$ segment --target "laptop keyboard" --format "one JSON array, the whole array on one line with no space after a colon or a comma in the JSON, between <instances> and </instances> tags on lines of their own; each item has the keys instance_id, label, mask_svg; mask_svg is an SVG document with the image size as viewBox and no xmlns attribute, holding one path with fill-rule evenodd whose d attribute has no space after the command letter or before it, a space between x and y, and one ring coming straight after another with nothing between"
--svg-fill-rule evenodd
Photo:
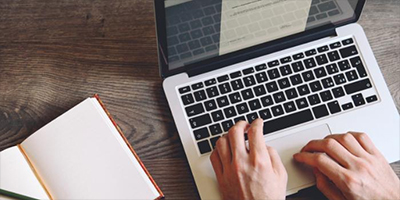
<instances>
[{"instance_id":1,"label":"laptop keyboard","mask_svg":"<svg viewBox=\"0 0 400 200\"><path fill-rule=\"evenodd\" d=\"M197 146L200 154L205 154L211 151L219 137L226 132L238 121L244 120L250 123L259 118L264 119L264 134L268 134L308 122L334 115L377 101L378 98L363 63L353 39L347 39L295 54L275 60L268 61L259 65L185 86L178 89Z\"/></svg>"}]
</instances>

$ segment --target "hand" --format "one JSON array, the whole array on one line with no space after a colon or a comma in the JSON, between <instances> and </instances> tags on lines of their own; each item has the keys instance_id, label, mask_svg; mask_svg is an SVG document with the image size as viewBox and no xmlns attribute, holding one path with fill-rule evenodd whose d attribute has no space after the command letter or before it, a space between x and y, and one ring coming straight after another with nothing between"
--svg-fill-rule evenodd
<instances>
[{"instance_id":1,"label":"hand","mask_svg":"<svg viewBox=\"0 0 400 200\"><path fill-rule=\"evenodd\" d=\"M310 142L302 149L300 153L294 155L294 159L298 161L314 167L314 173L316 177L317 186L326 197L332 199L400 199L400 181L383 156L373 144L369 137L364 133L346 133L348 134L330 135L322 140L315 140Z\"/></svg>"},{"instance_id":2,"label":"hand","mask_svg":"<svg viewBox=\"0 0 400 200\"><path fill-rule=\"evenodd\" d=\"M285 199L286 194L287 174L278 154L274 149L265 145L263 134L263 120L257 119L250 125L244 121L239 122L229 130L228 134L218 139L215 150L211 154L210 159L214 169L223 199L229 200L240 199ZM249 150L246 150L244 134L248 128L248 136Z\"/></svg>"}]
</instances>

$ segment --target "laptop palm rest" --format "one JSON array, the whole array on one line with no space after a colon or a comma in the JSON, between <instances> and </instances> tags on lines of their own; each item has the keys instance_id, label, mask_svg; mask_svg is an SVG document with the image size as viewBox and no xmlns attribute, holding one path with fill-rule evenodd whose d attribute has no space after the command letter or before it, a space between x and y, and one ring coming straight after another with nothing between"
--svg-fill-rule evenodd
<instances>
[{"instance_id":1,"label":"laptop palm rest","mask_svg":"<svg viewBox=\"0 0 400 200\"><path fill-rule=\"evenodd\" d=\"M298 152L310 141L316 139L323 139L326 135L332 134L327 124L319 126L304 130L282 137L268 141L268 138L266 138L266 144L276 149L278 152L284 165L287 171L288 175L287 195L296 193L300 190L310 186L314 185L315 179L311 168L302 164L298 163L293 159L293 155Z\"/></svg>"}]
</instances>

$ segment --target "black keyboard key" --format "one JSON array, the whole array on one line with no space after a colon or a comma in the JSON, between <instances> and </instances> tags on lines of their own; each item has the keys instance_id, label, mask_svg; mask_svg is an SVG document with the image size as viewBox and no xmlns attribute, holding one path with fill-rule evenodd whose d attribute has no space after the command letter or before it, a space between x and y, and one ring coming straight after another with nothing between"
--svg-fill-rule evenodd
<instances>
[{"instance_id":1,"label":"black keyboard key","mask_svg":"<svg viewBox=\"0 0 400 200\"><path fill-rule=\"evenodd\" d=\"M188 95L183 95L181 98L184 105L188 105L192 103L194 103L194 99L192 94L186 94Z\"/></svg>"},{"instance_id":2,"label":"black keyboard key","mask_svg":"<svg viewBox=\"0 0 400 200\"><path fill-rule=\"evenodd\" d=\"M211 100L204 102L205 107L207 111L210 111L218 108L217 107L215 100L211 99L213 100Z\"/></svg>"},{"instance_id":3,"label":"black keyboard key","mask_svg":"<svg viewBox=\"0 0 400 200\"><path fill-rule=\"evenodd\" d=\"M355 43L354 42L352 38L348 38L350 39L343 40L342 43L343 45L347 45Z\"/></svg>"},{"instance_id":4,"label":"black keyboard key","mask_svg":"<svg viewBox=\"0 0 400 200\"><path fill-rule=\"evenodd\" d=\"M251 89L247 89L242 91L241 92L242 96L244 100L246 100L250 99L254 97L254 95Z\"/></svg>"},{"instance_id":5,"label":"black keyboard key","mask_svg":"<svg viewBox=\"0 0 400 200\"><path fill-rule=\"evenodd\" d=\"M300 61L296 62L295 62L291 64L292 68L294 72L299 72L304 70L305 69L303 63Z\"/></svg>"},{"instance_id":6,"label":"black keyboard key","mask_svg":"<svg viewBox=\"0 0 400 200\"><path fill-rule=\"evenodd\" d=\"M332 92L335 98L337 98L341 97L345 95L345 93L342 87L338 87L333 89L332 88Z\"/></svg>"},{"instance_id":7,"label":"black keyboard key","mask_svg":"<svg viewBox=\"0 0 400 200\"><path fill-rule=\"evenodd\" d=\"M216 111L212 113L211 114L212 117L214 122L217 122L223 120L224 118L223 114L221 110L217 110L219 111Z\"/></svg>"},{"instance_id":8,"label":"black keyboard key","mask_svg":"<svg viewBox=\"0 0 400 200\"><path fill-rule=\"evenodd\" d=\"M326 69L328 73L329 74L331 75L339 72L339 69L335 63L331 64L330 64L326 66Z\"/></svg>"},{"instance_id":9,"label":"black keyboard key","mask_svg":"<svg viewBox=\"0 0 400 200\"><path fill-rule=\"evenodd\" d=\"M334 49L338 48L342 46L340 42L336 42L332 44L330 44L330 48L333 49Z\"/></svg>"},{"instance_id":10,"label":"black keyboard key","mask_svg":"<svg viewBox=\"0 0 400 200\"><path fill-rule=\"evenodd\" d=\"M243 74L246 75L253 73L254 73L255 69L254 71L254 68L250 67L252 68L248 68L243 70Z\"/></svg>"},{"instance_id":11,"label":"black keyboard key","mask_svg":"<svg viewBox=\"0 0 400 200\"><path fill-rule=\"evenodd\" d=\"M237 123L240 121L246 121L245 117L243 116L239 117L238 117L234 119L234 122Z\"/></svg>"},{"instance_id":12,"label":"black keyboard key","mask_svg":"<svg viewBox=\"0 0 400 200\"><path fill-rule=\"evenodd\" d=\"M223 75L225 76L221 76L217 78L218 82L221 83L229 80L229 79L228 75Z\"/></svg>"},{"instance_id":13,"label":"black keyboard key","mask_svg":"<svg viewBox=\"0 0 400 200\"><path fill-rule=\"evenodd\" d=\"M328 103L328 107L330 111L331 114L335 114L342 111L341 110L339 103L337 102L339 101L336 101Z\"/></svg>"},{"instance_id":14,"label":"black keyboard key","mask_svg":"<svg viewBox=\"0 0 400 200\"><path fill-rule=\"evenodd\" d=\"M330 91L328 90L326 91L324 91L320 93L320 98L321 96L322 101L327 102L325 101L329 101L333 99L333 97Z\"/></svg>"},{"instance_id":15,"label":"black keyboard key","mask_svg":"<svg viewBox=\"0 0 400 200\"><path fill-rule=\"evenodd\" d=\"M293 55L293 59L296 60L297 60L301 59L305 57L303 53L301 53Z\"/></svg>"},{"instance_id":16,"label":"black keyboard key","mask_svg":"<svg viewBox=\"0 0 400 200\"><path fill-rule=\"evenodd\" d=\"M259 116L264 120L266 120L272 118L272 116L270 111L268 108L260 111L259 112Z\"/></svg>"},{"instance_id":17,"label":"black keyboard key","mask_svg":"<svg viewBox=\"0 0 400 200\"><path fill-rule=\"evenodd\" d=\"M230 83L225 83L223 84L222 84L218 86L221 94L225 94L231 92L231 88L229 84Z\"/></svg>"},{"instance_id":18,"label":"black keyboard key","mask_svg":"<svg viewBox=\"0 0 400 200\"><path fill-rule=\"evenodd\" d=\"M314 115L317 119L324 117L329 115L329 113L327 109L326 105L322 105L312 108Z\"/></svg>"},{"instance_id":19,"label":"black keyboard key","mask_svg":"<svg viewBox=\"0 0 400 200\"><path fill-rule=\"evenodd\" d=\"M296 100L296 104L298 108L298 109L302 109L307 107L309 106L307 100L305 98L301 98Z\"/></svg>"},{"instance_id":20,"label":"black keyboard key","mask_svg":"<svg viewBox=\"0 0 400 200\"><path fill-rule=\"evenodd\" d=\"M278 90L278 86L276 82L274 81L275 82L270 82L266 84L267 91L270 93L274 92Z\"/></svg>"},{"instance_id":21,"label":"black keyboard key","mask_svg":"<svg viewBox=\"0 0 400 200\"><path fill-rule=\"evenodd\" d=\"M216 84L216 80L215 79L212 79L205 81L205 85L208 86L210 86Z\"/></svg>"},{"instance_id":22,"label":"black keyboard key","mask_svg":"<svg viewBox=\"0 0 400 200\"><path fill-rule=\"evenodd\" d=\"M265 72L260 72L262 73L259 73L255 75L257 82L258 83L262 83L267 81L268 80L267 75Z\"/></svg>"},{"instance_id":23,"label":"black keyboard key","mask_svg":"<svg viewBox=\"0 0 400 200\"><path fill-rule=\"evenodd\" d=\"M218 96L219 94L217 87L214 86L214 87L207 88L206 91L209 98L212 98Z\"/></svg>"},{"instance_id":24,"label":"black keyboard key","mask_svg":"<svg viewBox=\"0 0 400 200\"><path fill-rule=\"evenodd\" d=\"M199 83L194 84L191 86L193 90L196 90L204 87L203 83L201 82Z\"/></svg>"},{"instance_id":25,"label":"black keyboard key","mask_svg":"<svg viewBox=\"0 0 400 200\"><path fill-rule=\"evenodd\" d=\"M209 114L205 114L203 115L189 119L189 122L192 128L193 129L209 124L212 122L211 119L210 115Z\"/></svg>"},{"instance_id":26,"label":"black keyboard key","mask_svg":"<svg viewBox=\"0 0 400 200\"><path fill-rule=\"evenodd\" d=\"M289 89L285 91L285 93L288 99L290 100L298 97L298 95L297 91L293 88L291 89Z\"/></svg>"},{"instance_id":27,"label":"black keyboard key","mask_svg":"<svg viewBox=\"0 0 400 200\"><path fill-rule=\"evenodd\" d=\"M274 67L279 65L279 61L277 60L275 60L267 63L268 65L268 67Z\"/></svg>"},{"instance_id":28,"label":"black keyboard key","mask_svg":"<svg viewBox=\"0 0 400 200\"><path fill-rule=\"evenodd\" d=\"M271 80L279 78L280 76L278 69L270 69L272 70L268 70L267 72L269 76L269 77Z\"/></svg>"},{"instance_id":29,"label":"black keyboard key","mask_svg":"<svg viewBox=\"0 0 400 200\"><path fill-rule=\"evenodd\" d=\"M237 91L236 93L230 94L229 97L231 103L234 104L242 101L242 99L239 93Z\"/></svg>"},{"instance_id":30,"label":"black keyboard key","mask_svg":"<svg viewBox=\"0 0 400 200\"><path fill-rule=\"evenodd\" d=\"M363 105L366 103L364 98L362 94L360 93L352 96L353 102L356 107Z\"/></svg>"},{"instance_id":31,"label":"black keyboard key","mask_svg":"<svg viewBox=\"0 0 400 200\"><path fill-rule=\"evenodd\" d=\"M347 47L339 50L342 57L342 58L346 58L351 56L359 54L358 53L358 52L355 46L353 45L354 46Z\"/></svg>"},{"instance_id":32,"label":"black keyboard key","mask_svg":"<svg viewBox=\"0 0 400 200\"><path fill-rule=\"evenodd\" d=\"M207 99L206 94L204 90L199 90L201 91L194 92L194 94L196 101L201 101L206 99L206 97Z\"/></svg>"},{"instance_id":33,"label":"black keyboard key","mask_svg":"<svg viewBox=\"0 0 400 200\"><path fill-rule=\"evenodd\" d=\"M220 125L219 124L215 124L210 126L209 127L210 133L213 135L217 135L222 133L222 129Z\"/></svg>"},{"instance_id":34,"label":"black keyboard key","mask_svg":"<svg viewBox=\"0 0 400 200\"><path fill-rule=\"evenodd\" d=\"M327 76L327 75L326 71L324 67L318 67L320 68L316 68L314 71L315 74L317 78L321 78Z\"/></svg>"},{"instance_id":35,"label":"black keyboard key","mask_svg":"<svg viewBox=\"0 0 400 200\"><path fill-rule=\"evenodd\" d=\"M298 93L302 96L309 94L310 94L310 91L308 85L304 84L306 85L302 85L298 87L297 86Z\"/></svg>"},{"instance_id":36,"label":"black keyboard key","mask_svg":"<svg viewBox=\"0 0 400 200\"><path fill-rule=\"evenodd\" d=\"M332 62L336 61L340 59L339 53L336 51L332 51L334 52L329 52L328 55L330 61Z\"/></svg>"},{"instance_id":37,"label":"black keyboard key","mask_svg":"<svg viewBox=\"0 0 400 200\"><path fill-rule=\"evenodd\" d=\"M249 109L246 103L244 103L237 105L236 108L239 114L243 114L249 112Z\"/></svg>"},{"instance_id":38,"label":"black keyboard key","mask_svg":"<svg viewBox=\"0 0 400 200\"><path fill-rule=\"evenodd\" d=\"M333 87L334 85L333 79L330 77L326 78L321 80L321 81L323 85L323 86L325 89Z\"/></svg>"},{"instance_id":39,"label":"black keyboard key","mask_svg":"<svg viewBox=\"0 0 400 200\"><path fill-rule=\"evenodd\" d=\"M280 92L273 94L274 100L276 103L280 103L286 100L285 96L283 92Z\"/></svg>"},{"instance_id":40,"label":"black keyboard key","mask_svg":"<svg viewBox=\"0 0 400 200\"><path fill-rule=\"evenodd\" d=\"M250 125L254 120L256 120L258 118L258 114L256 113L251 113L247 115L246 116L247 120Z\"/></svg>"},{"instance_id":41,"label":"black keyboard key","mask_svg":"<svg viewBox=\"0 0 400 200\"><path fill-rule=\"evenodd\" d=\"M260 64L262 65L258 65L255 67L256 71L261 71L267 69L267 65L265 64Z\"/></svg>"},{"instance_id":42,"label":"black keyboard key","mask_svg":"<svg viewBox=\"0 0 400 200\"><path fill-rule=\"evenodd\" d=\"M203 141L197 143L200 153L203 154L207 153L211 151L211 148L209 143L208 140Z\"/></svg>"},{"instance_id":43,"label":"black keyboard key","mask_svg":"<svg viewBox=\"0 0 400 200\"><path fill-rule=\"evenodd\" d=\"M357 57L350 59L350 61L352 65L352 66L356 68L358 73L360 77L366 77L367 75L366 69L365 68L362 62L360 57L357 56Z\"/></svg>"},{"instance_id":44,"label":"black keyboard key","mask_svg":"<svg viewBox=\"0 0 400 200\"><path fill-rule=\"evenodd\" d=\"M255 80L253 76L246 76L248 77L244 77L243 80L246 87L248 87L256 84Z\"/></svg>"},{"instance_id":45,"label":"black keyboard key","mask_svg":"<svg viewBox=\"0 0 400 200\"><path fill-rule=\"evenodd\" d=\"M237 114L235 109L232 105L232 107L227 107L229 108L224 109L224 111L226 118L230 118L236 116Z\"/></svg>"},{"instance_id":46,"label":"black keyboard key","mask_svg":"<svg viewBox=\"0 0 400 200\"><path fill-rule=\"evenodd\" d=\"M282 76L286 76L287 75L292 74L292 71L290 66L289 65L285 65L279 68Z\"/></svg>"},{"instance_id":47,"label":"black keyboard key","mask_svg":"<svg viewBox=\"0 0 400 200\"><path fill-rule=\"evenodd\" d=\"M306 68L309 69L314 67L318 65L316 63L314 59L315 58L308 58L310 59L306 59L303 61Z\"/></svg>"},{"instance_id":48,"label":"black keyboard key","mask_svg":"<svg viewBox=\"0 0 400 200\"><path fill-rule=\"evenodd\" d=\"M216 136L218 137L214 137L210 139L211 144L214 149L215 147L217 142L220 137L221 136Z\"/></svg>"},{"instance_id":49,"label":"black keyboard key","mask_svg":"<svg viewBox=\"0 0 400 200\"><path fill-rule=\"evenodd\" d=\"M314 119L313 117L310 108L306 110L302 111L289 115L276 119L270 121L264 122L263 130L264 134L268 134L277 131L294 126L310 121Z\"/></svg>"},{"instance_id":50,"label":"black keyboard key","mask_svg":"<svg viewBox=\"0 0 400 200\"><path fill-rule=\"evenodd\" d=\"M266 96L262 98L261 97L261 101L263 105L263 107L267 107L268 106L273 105L273 101L271 96L269 95L267 96Z\"/></svg>"},{"instance_id":51,"label":"black keyboard key","mask_svg":"<svg viewBox=\"0 0 400 200\"><path fill-rule=\"evenodd\" d=\"M228 132L229 130L234 124L232 120L227 120L229 121L225 121L221 123L222 127L224 131L224 132Z\"/></svg>"},{"instance_id":52,"label":"black keyboard key","mask_svg":"<svg viewBox=\"0 0 400 200\"><path fill-rule=\"evenodd\" d=\"M231 73L230 75L231 79L237 78L242 76L242 74L239 70L238 72Z\"/></svg>"},{"instance_id":53,"label":"black keyboard key","mask_svg":"<svg viewBox=\"0 0 400 200\"><path fill-rule=\"evenodd\" d=\"M204 112L204 108L202 104L200 103L192 106L190 106L185 108L186 112L188 117L192 117L192 116L200 114Z\"/></svg>"},{"instance_id":54,"label":"black keyboard key","mask_svg":"<svg viewBox=\"0 0 400 200\"><path fill-rule=\"evenodd\" d=\"M254 100L248 102L249 106L252 111L260 109L261 107L260 101L258 99L254 99Z\"/></svg>"},{"instance_id":55,"label":"black keyboard key","mask_svg":"<svg viewBox=\"0 0 400 200\"><path fill-rule=\"evenodd\" d=\"M237 91L235 90L239 90L243 88L244 88L244 87L243 83L241 79L237 79L233 81L231 81L231 85L233 89L233 90Z\"/></svg>"},{"instance_id":56,"label":"black keyboard key","mask_svg":"<svg viewBox=\"0 0 400 200\"><path fill-rule=\"evenodd\" d=\"M348 110L353 108L354 107L352 103L346 103L348 104L343 104L342 107L343 110Z\"/></svg>"},{"instance_id":57,"label":"black keyboard key","mask_svg":"<svg viewBox=\"0 0 400 200\"><path fill-rule=\"evenodd\" d=\"M296 74L292 76L291 75L290 79L293 86L299 85L299 84L303 83L303 82L300 75L298 74Z\"/></svg>"},{"instance_id":58,"label":"black keyboard key","mask_svg":"<svg viewBox=\"0 0 400 200\"><path fill-rule=\"evenodd\" d=\"M322 55L319 55L315 57L318 64L318 65L322 65L328 63L328 59L326 55L324 54L320 54Z\"/></svg>"},{"instance_id":59,"label":"black keyboard key","mask_svg":"<svg viewBox=\"0 0 400 200\"><path fill-rule=\"evenodd\" d=\"M355 70L351 70L353 71L346 72L346 76L348 81L358 80L357 79L359 78Z\"/></svg>"},{"instance_id":60,"label":"black keyboard key","mask_svg":"<svg viewBox=\"0 0 400 200\"><path fill-rule=\"evenodd\" d=\"M271 108L271 109L274 116L276 117L284 114L284 111L281 105L278 105Z\"/></svg>"},{"instance_id":61,"label":"black keyboard key","mask_svg":"<svg viewBox=\"0 0 400 200\"><path fill-rule=\"evenodd\" d=\"M308 98L307 98L310 104L311 105L315 105L321 103L321 101L318 95L316 94L308 96Z\"/></svg>"},{"instance_id":62,"label":"black keyboard key","mask_svg":"<svg viewBox=\"0 0 400 200\"><path fill-rule=\"evenodd\" d=\"M296 111L295 103L291 101L291 102L285 103L283 104L284 110L285 108L286 113L290 113Z\"/></svg>"},{"instance_id":63,"label":"black keyboard key","mask_svg":"<svg viewBox=\"0 0 400 200\"><path fill-rule=\"evenodd\" d=\"M326 45L318 48L317 49L319 53L325 52L329 50L329 47Z\"/></svg>"},{"instance_id":64,"label":"black keyboard key","mask_svg":"<svg viewBox=\"0 0 400 200\"><path fill-rule=\"evenodd\" d=\"M182 94L189 92L191 90L189 86L187 86L179 89L179 93Z\"/></svg>"},{"instance_id":65,"label":"black keyboard key","mask_svg":"<svg viewBox=\"0 0 400 200\"><path fill-rule=\"evenodd\" d=\"M217 103L220 109L221 108L229 105L229 102L227 97L226 96L222 96L222 97L217 98Z\"/></svg>"},{"instance_id":66,"label":"black keyboard key","mask_svg":"<svg viewBox=\"0 0 400 200\"><path fill-rule=\"evenodd\" d=\"M289 87L290 87L290 83L288 78L283 78L279 80L278 79L278 84L280 88L281 89L285 89Z\"/></svg>"},{"instance_id":67,"label":"black keyboard key","mask_svg":"<svg viewBox=\"0 0 400 200\"><path fill-rule=\"evenodd\" d=\"M302 75L304 81L306 82L311 81L315 79L314 75L312 71L305 71L307 72L303 72Z\"/></svg>"},{"instance_id":68,"label":"black keyboard key","mask_svg":"<svg viewBox=\"0 0 400 200\"><path fill-rule=\"evenodd\" d=\"M314 49L310 50L309 50L305 52L306 56L312 56L317 54L317 51Z\"/></svg>"},{"instance_id":69,"label":"black keyboard key","mask_svg":"<svg viewBox=\"0 0 400 200\"><path fill-rule=\"evenodd\" d=\"M196 140L200 140L206 138L210 136L207 128L205 128L207 127L196 130L193 132L196 139Z\"/></svg>"},{"instance_id":70,"label":"black keyboard key","mask_svg":"<svg viewBox=\"0 0 400 200\"><path fill-rule=\"evenodd\" d=\"M343 71L347 70L351 68L350 64L348 60L344 60L339 62L338 63L339 67L341 71Z\"/></svg>"},{"instance_id":71,"label":"black keyboard key","mask_svg":"<svg viewBox=\"0 0 400 200\"><path fill-rule=\"evenodd\" d=\"M266 94L266 91L264 85L260 85L253 88L253 89L256 96L260 96Z\"/></svg>"},{"instance_id":72,"label":"black keyboard key","mask_svg":"<svg viewBox=\"0 0 400 200\"><path fill-rule=\"evenodd\" d=\"M316 92L322 90L322 86L320 82L321 81L316 80L318 81L315 81L309 84L310 88L312 92Z\"/></svg>"},{"instance_id":73,"label":"black keyboard key","mask_svg":"<svg viewBox=\"0 0 400 200\"><path fill-rule=\"evenodd\" d=\"M290 56L280 59L281 64L285 64L291 62L292 60Z\"/></svg>"},{"instance_id":74,"label":"black keyboard key","mask_svg":"<svg viewBox=\"0 0 400 200\"><path fill-rule=\"evenodd\" d=\"M336 84L336 85L340 85L345 83L347 82L345 77L344 74L340 74L336 75L333 77Z\"/></svg>"},{"instance_id":75,"label":"black keyboard key","mask_svg":"<svg viewBox=\"0 0 400 200\"><path fill-rule=\"evenodd\" d=\"M378 99L376 95L371 96L366 98L367 103L369 103L377 101Z\"/></svg>"},{"instance_id":76,"label":"black keyboard key","mask_svg":"<svg viewBox=\"0 0 400 200\"><path fill-rule=\"evenodd\" d=\"M369 79L364 79L344 86L347 94L351 94L368 89L372 87L372 85Z\"/></svg>"}]
</instances>

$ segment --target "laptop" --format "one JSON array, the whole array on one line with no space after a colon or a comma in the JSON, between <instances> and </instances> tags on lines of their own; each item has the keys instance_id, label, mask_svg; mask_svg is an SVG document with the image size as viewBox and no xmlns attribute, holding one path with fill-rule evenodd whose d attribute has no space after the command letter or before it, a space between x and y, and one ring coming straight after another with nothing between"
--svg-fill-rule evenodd
<instances>
[{"instance_id":1,"label":"laptop","mask_svg":"<svg viewBox=\"0 0 400 200\"><path fill-rule=\"evenodd\" d=\"M259 117L264 120L264 137L266 144L277 149L288 172L287 196L316 183L310 169L293 161L292 155L297 152L311 139L321 139L330 134L352 131L361 131L367 133L377 147L389 162L399 161L400 156L399 115L363 29L357 22L366 0L154 0L155 10L160 73L163 80L163 87L201 199L219 199L220 195L215 176L209 158L218 138L225 134L237 121L244 120L250 123Z\"/></svg>"}]
</instances>

